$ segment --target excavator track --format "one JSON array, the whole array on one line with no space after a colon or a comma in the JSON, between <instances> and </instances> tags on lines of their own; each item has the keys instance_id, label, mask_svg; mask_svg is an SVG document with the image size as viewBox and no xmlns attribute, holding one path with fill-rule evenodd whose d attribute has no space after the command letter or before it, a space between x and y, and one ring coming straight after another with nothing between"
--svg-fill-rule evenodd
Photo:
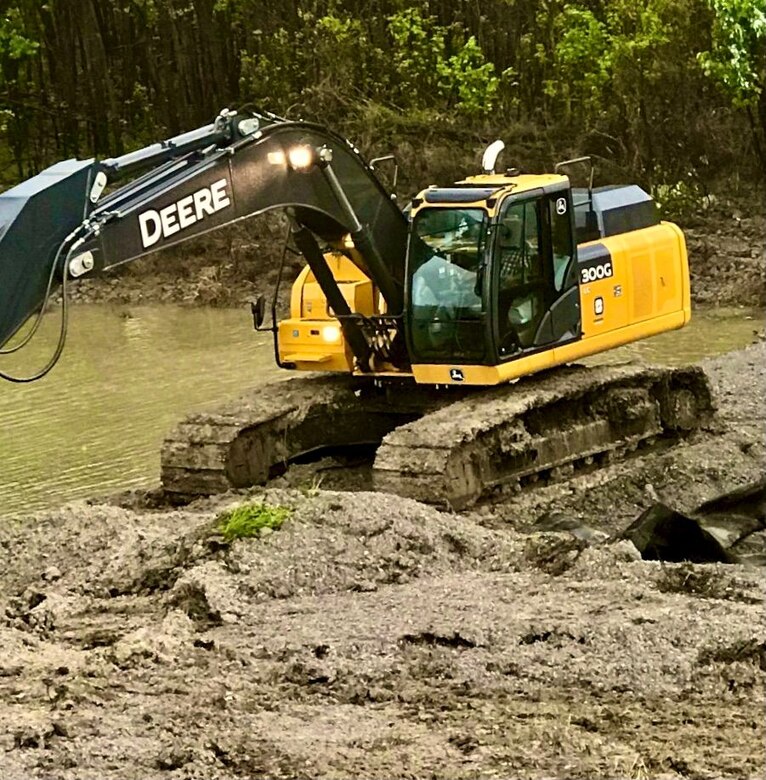
<instances>
[{"instance_id":1,"label":"excavator track","mask_svg":"<svg viewBox=\"0 0 766 780\"><path fill-rule=\"evenodd\" d=\"M191 415L168 436L162 449L162 483L169 497L181 500L262 483L279 474L291 462L308 454L364 446L375 452L372 476L375 489L460 509L489 494L520 490L541 480L562 479L580 468L595 468L640 449L679 440L706 424L715 409L707 378L701 368L645 368L630 366L587 368L577 366L558 370L540 378L531 377L512 385L485 390L453 389L449 392L414 386L394 393L365 380L342 377L299 378L270 384L211 413Z\"/></svg>"},{"instance_id":2,"label":"excavator track","mask_svg":"<svg viewBox=\"0 0 766 780\"><path fill-rule=\"evenodd\" d=\"M598 467L637 450L666 442L673 443L707 423L715 408L709 384L703 370L697 367L670 369L623 366L591 369L580 367L559 370L542 379L526 380L511 388L481 392L395 430L385 438L377 452L373 474L375 488L424 501L441 501L458 510L479 498L498 491L515 491L543 480L563 479L581 467Z\"/></svg>"},{"instance_id":3,"label":"excavator track","mask_svg":"<svg viewBox=\"0 0 766 780\"><path fill-rule=\"evenodd\" d=\"M249 394L209 412L192 414L166 437L161 452L161 479L166 495L179 501L264 483L284 470L288 464L298 458L322 451L355 447L376 447L388 432L423 415L423 405L391 405L382 391L370 383L345 376L325 376L281 380L259 387Z\"/></svg>"}]
</instances>

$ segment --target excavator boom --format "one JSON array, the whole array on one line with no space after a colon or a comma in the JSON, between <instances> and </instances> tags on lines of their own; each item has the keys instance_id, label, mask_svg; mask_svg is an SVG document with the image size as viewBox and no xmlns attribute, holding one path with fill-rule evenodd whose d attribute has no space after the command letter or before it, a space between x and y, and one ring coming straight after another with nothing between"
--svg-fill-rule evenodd
<instances>
[{"instance_id":1,"label":"excavator boom","mask_svg":"<svg viewBox=\"0 0 766 780\"><path fill-rule=\"evenodd\" d=\"M50 288L66 272L75 275L107 269L214 229L274 209L289 209L296 226L326 241L339 242L350 233L358 250L353 258L378 287L391 313L401 313L408 222L353 145L319 125L281 120L270 115L238 114L227 111L212 125L103 163L92 160L62 162L0 195L0 347L7 343L28 317L44 303ZM303 168L293 163L293 150L322 151L327 163ZM142 175L99 199L107 181L148 168Z\"/></svg>"}]
</instances>

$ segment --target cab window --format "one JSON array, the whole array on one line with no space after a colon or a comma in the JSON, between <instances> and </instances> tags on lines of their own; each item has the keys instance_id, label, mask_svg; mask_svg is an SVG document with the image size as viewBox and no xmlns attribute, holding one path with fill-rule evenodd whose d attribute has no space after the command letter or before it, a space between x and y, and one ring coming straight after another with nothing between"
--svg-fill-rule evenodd
<instances>
[{"instance_id":1,"label":"cab window","mask_svg":"<svg viewBox=\"0 0 766 780\"><path fill-rule=\"evenodd\" d=\"M478 362L485 356L484 306L481 269L484 263L487 228L486 211L473 208L431 208L421 210L414 219L409 248L410 330L413 348L418 358L440 362Z\"/></svg>"},{"instance_id":2,"label":"cab window","mask_svg":"<svg viewBox=\"0 0 766 780\"><path fill-rule=\"evenodd\" d=\"M495 279L498 350L501 356L508 356L532 345L538 325L545 312L545 274L540 227L540 200L511 202L502 212L498 222L493 259Z\"/></svg>"}]
</instances>

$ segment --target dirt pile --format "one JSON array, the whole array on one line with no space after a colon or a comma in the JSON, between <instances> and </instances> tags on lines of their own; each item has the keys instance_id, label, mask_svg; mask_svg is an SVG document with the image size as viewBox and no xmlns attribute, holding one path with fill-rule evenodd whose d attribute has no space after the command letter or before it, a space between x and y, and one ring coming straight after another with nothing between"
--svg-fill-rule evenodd
<instances>
[{"instance_id":1,"label":"dirt pile","mask_svg":"<svg viewBox=\"0 0 766 780\"><path fill-rule=\"evenodd\" d=\"M4 780L114 778L334 778L371 777L761 778L766 767L764 569L743 564L669 564L641 561L633 545L613 537L658 497L682 511L763 475L766 343L706 363L718 396L719 413L712 427L673 450L654 453L456 515L390 495L281 487L216 497L179 509L157 506L154 495L125 496L103 505L83 502L0 528L0 774ZM219 531L216 516L227 507L252 499L290 508L291 516L279 530L227 544ZM766 549L766 534L755 535L748 550Z\"/></svg>"},{"instance_id":2,"label":"dirt pile","mask_svg":"<svg viewBox=\"0 0 766 780\"><path fill-rule=\"evenodd\" d=\"M3 778L170 777L492 777L686 776L712 770L716 775L759 776L764 765L761 685L766 662L759 572L734 566L665 566L636 561L635 550L623 541L589 549L558 533L519 534L383 495L266 491L260 498L292 508L292 517L277 533L225 545L215 531L215 514L230 498L179 511L136 511L120 507L75 505L2 533L8 565L2 579L0 766Z\"/></svg>"}]
</instances>

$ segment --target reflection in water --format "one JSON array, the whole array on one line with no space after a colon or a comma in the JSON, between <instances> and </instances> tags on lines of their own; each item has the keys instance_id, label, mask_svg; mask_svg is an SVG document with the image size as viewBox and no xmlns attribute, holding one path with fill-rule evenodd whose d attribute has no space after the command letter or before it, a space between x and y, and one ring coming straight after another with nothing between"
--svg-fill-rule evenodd
<instances>
[{"instance_id":1,"label":"reflection in water","mask_svg":"<svg viewBox=\"0 0 766 780\"><path fill-rule=\"evenodd\" d=\"M139 307L78 306L71 312L69 340L60 363L44 380L27 386L0 384L0 515L24 512L76 498L100 495L125 488L150 485L158 481L160 447L164 435L187 413L235 396L250 386L290 374L275 367L270 334L254 334L249 311L186 309L175 307ZM55 343L57 323L53 314L31 348L22 352L21 358L5 359L2 365L23 374L44 363Z\"/></svg>"},{"instance_id":2,"label":"reflection in water","mask_svg":"<svg viewBox=\"0 0 766 780\"><path fill-rule=\"evenodd\" d=\"M296 375L275 367L270 335L253 333L249 311L190 309L167 306L145 307L76 306L71 314L69 342L59 365L43 381L22 387L0 382L0 515L23 513L76 498L92 497L122 489L152 485L158 481L160 446L165 433L189 412L223 401L263 382ZM760 322L739 311L698 313L686 329L630 345L589 360L596 362L620 362L628 360L680 364L746 345ZM4 358L2 366L26 374L46 361L55 343L58 323L54 314L46 322L33 346L17 358Z\"/></svg>"},{"instance_id":3,"label":"reflection in water","mask_svg":"<svg viewBox=\"0 0 766 780\"><path fill-rule=\"evenodd\" d=\"M582 361L587 365L626 362L652 363L675 366L696 362L704 358L742 348L753 342L755 333L763 327L763 314L757 311L738 309L711 309L702 311L693 311L691 323L681 330L668 332L597 355Z\"/></svg>"}]
</instances>

